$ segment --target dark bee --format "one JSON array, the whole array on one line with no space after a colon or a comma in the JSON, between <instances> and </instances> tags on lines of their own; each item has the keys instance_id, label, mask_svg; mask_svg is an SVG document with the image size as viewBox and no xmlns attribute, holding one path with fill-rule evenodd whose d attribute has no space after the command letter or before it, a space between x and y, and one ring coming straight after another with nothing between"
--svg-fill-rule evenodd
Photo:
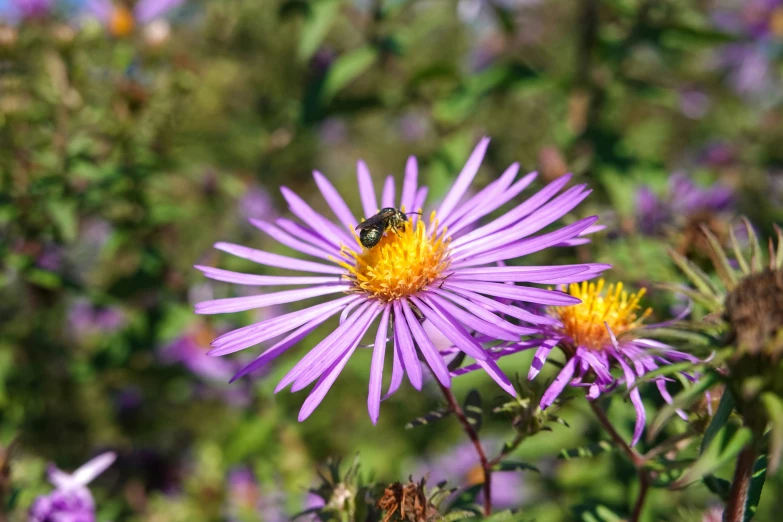
<instances>
[{"instance_id":1,"label":"dark bee","mask_svg":"<svg viewBox=\"0 0 783 522\"><path fill-rule=\"evenodd\" d=\"M369 249L377 245L387 230L392 230L396 233L399 230L404 230L405 226L408 221L408 215L396 208L388 207L382 209L376 214L368 218L355 227L359 234L360 242L364 248Z\"/></svg>"}]
</instances>

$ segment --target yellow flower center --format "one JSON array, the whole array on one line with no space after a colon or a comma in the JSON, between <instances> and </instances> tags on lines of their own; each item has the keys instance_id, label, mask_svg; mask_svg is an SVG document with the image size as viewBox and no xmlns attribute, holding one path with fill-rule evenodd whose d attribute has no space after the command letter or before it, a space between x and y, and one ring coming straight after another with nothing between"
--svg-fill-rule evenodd
<instances>
[{"instance_id":1,"label":"yellow flower center","mask_svg":"<svg viewBox=\"0 0 783 522\"><path fill-rule=\"evenodd\" d=\"M109 29L112 35L119 37L124 37L129 35L133 30L135 23L133 14L129 8L125 6L119 5L115 7L113 12L109 21Z\"/></svg>"},{"instance_id":2,"label":"yellow flower center","mask_svg":"<svg viewBox=\"0 0 783 522\"><path fill-rule=\"evenodd\" d=\"M596 282L587 282L569 285L569 294L580 299L582 303L570 306L553 307L551 312L563 322L563 332L573 340L575 346L583 346L596 351L601 350L612 344L606 326L607 324L616 337L639 326L652 312L648 307L640 316L636 313L641 309L639 302L645 293L645 289L630 295L624 290L621 282L609 285L605 295L601 295L606 282L602 278Z\"/></svg>"},{"instance_id":3,"label":"yellow flower center","mask_svg":"<svg viewBox=\"0 0 783 522\"><path fill-rule=\"evenodd\" d=\"M387 302L415 294L437 279L449 266L449 238L445 230L438 234L434 211L429 218L433 230L428 233L427 228L419 219L414 226L408 222L404 228L395 230L387 230L378 244L369 249L363 249L357 235L358 252L344 247L343 253L354 259L355 265L337 261L350 271L349 279L353 281L357 289Z\"/></svg>"}]
</instances>

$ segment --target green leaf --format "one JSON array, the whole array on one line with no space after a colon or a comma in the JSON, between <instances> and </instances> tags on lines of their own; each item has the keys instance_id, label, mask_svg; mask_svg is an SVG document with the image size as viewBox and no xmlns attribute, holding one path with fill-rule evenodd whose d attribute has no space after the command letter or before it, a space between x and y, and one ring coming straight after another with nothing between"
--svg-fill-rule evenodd
<instances>
[{"instance_id":1,"label":"green leaf","mask_svg":"<svg viewBox=\"0 0 783 522\"><path fill-rule=\"evenodd\" d=\"M662 376L666 376L680 373L686 371L698 371L699 366L691 362L681 362L660 367L643 375L636 380L633 385L629 387L624 393L626 397L629 396L631 391L642 384L650 381Z\"/></svg>"},{"instance_id":2,"label":"green leaf","mask_svg":"<svg viewBox=\"0 0 783 522\"><path fill-rule=\"evenodd\" d=\"M593 457L600 454L612 451L616 448L610 441L601 441L600 442L576 448L561 451L558 456L559 459L569 460L577 458Z\"/></svg>"},{"instance_id":3,"label":"green leaf","mask_svg":"<svg viewBox=\"0 0 783 522\"><path fill-rule=\"evenodd\" d=\"M49 201L47 205L47 210L49 215L59 232L64 241L71 242L76 238L78 229L78 218L76 204L75 202L59 200L60 201Z\"/></svg>"},{"instance_id":4,"label":"green leaf","mask_svg":"<svg viewBox=\"0 0 783 522\"><path fill-rule=\"evenodd\" d=\"M482 427L483 416L482 401L480 394L475 388L469 391L463 405L463 410L468 421L474 428L477 433Z\"/></svg>"},{"instance_id":5,"label":"green leaf","mask_svg":"<svg viewBox=\"0 0 783 522\"><path fill-rule=\"evenodd\" d=\"M677 410L686 408L701 398L703 394L720 380L719 375L715 372L710 372L699 381L692 386L685 389L674 397L672 403L663 407L652 423L650 430L650 436L655 437L660 431L671 417L676 414Z\"/></svg>"},{"instance_id":6,"label":"green leaf","mask_svg":"<svg viewBox=\"0 0 783 522\"><path fill-rule=\"evenodd\" d=\"M444 515L438 519L444 522L449 522L467 519L471 518L476 516L476 513L471 511L465 510L457 510L447 513L449 514ZM493 517L487 520L494 520L494 517Z\"/></svg>"},{"instance_id":7,"label":"green leaf","mask_svg":"<svg viewBox=\"0 0 783 522\"><path fill-rule=\"evenodd\" d=\"M511 461L507 460L499 463L493 468L496 471L529 471L540 472L536 467L530 464L519 461Z\"/></svg>"},{"instance_id":8,"label":"green leaf","mask_svg":"<svg viewBox=\"0 0 783 522\"><path fill-rule=\"evenodd\" d=\"M708 446L693 464L676 482L672 484L672 488L682 488L715 471L733 460L753 438L751 430L733 423L728 423L717 432Z\"/></svg>"},{"instance_id":9,"label":"green leaf","mask_svg":"<svg viewBox=\"0 0 783 522\"><path fill-rule=\"evenodd\" d=\"M351 82L360 76L375 62L377 55L377 50L369 46L364 46L343 55L336 59L328 71L325 81L322 93L322 100L325 104L331 101L336 94Z\"/></svg>"},{"instance_id":10,"label":"green leaf","mask_svg":"<svg viewBox=\"0 0 783 522\"><path fill-rule=\"evenodd\" d=\"M435 410L423 416L417 418L410 422L406 424L405 429L412 429L419 426L426 425L430 424L434 422L442 419L453 413L449 410L445 409L438 409L440 410Z\"/></svg>"},{"instance_id":11,"label":"green leaf","mask_svg":"<svg viewBox=\"0 0 783 522\"><path fill-rule=\"evenodd\" d=\"M761 455L755 462L751 479L744 515L744 522L748 522L752 519L756 512L761 495L767 473L767 465L768 461L766 455Z\"/></svg>"},{"instance_id":12,"label":"green leaf","mask_svg":"<svg viewBox=\"0 0 783 522\"><path fill-rule=\"evenodd\" d=\"M783 454L783 399L772 392L766 392L761 395L761 399L771 423L771 428L769 436L769 465L770 473L774 473L778 470Z\"/></svg>"},{"instance_id":13,"label":"green leaf","mask_svg":"<svg viewBox=\"0 0 783 522\"><path fill-rule=\"evenodd\" d=\"M719 276L724 283L727 289L731 290L736 286L737 280L737 275L730 263L726 254L720 242L706 225L702 225L701 230L707 239L717 259L714 260L715 268Z\"/></svg>"},{"instance_id":14,"label":"green leaf","mask_svg":"<svg viewBox=\"0 0 783 522\"><path fill-rule=\"evenodd\" d=\"M703 453L719 430L723 428L728 420L730 415L733 410L735 404L731 392L727 389L725 389L717 409L706 430L700 448L700 453Z\"/></svg>"},{"instance_id":15,"label":"green leaf","mask_svg":"<svg viewBox=\"0 0 783 522\"><path fill-rule=\"evenodd\" d=\"M720 291L705 273L701 269L686 258L673 250L669 250L668 253L674 262L685 274L697 288L707 298L716 305L720 306L721 302Z\"/></svg>"},{"instance_id":16,"label":"green leaf","mask_svg":"<svg viewBox=\"0 0 783 522\"><path fill-rule=\"evenodd\" d=\"M703 482L708 489L717 495L724 501L728 501L730 493L731 485L730 481L716 477L712 474L708 474L703 477Z\"/></svg>"},{"instance_id":17,"label":"green leaf","mask_svg":"<svg viewBox=\"0 0 783 522\"><path fill-rule=\"evenodd\" d=\"M310 59L320 46L333 23L339 11L340 5L340 0L316 0L309 3L309 15L306 19L300 38L298 50L298 58L303 61Z\"/></svg>"}]
</instances>

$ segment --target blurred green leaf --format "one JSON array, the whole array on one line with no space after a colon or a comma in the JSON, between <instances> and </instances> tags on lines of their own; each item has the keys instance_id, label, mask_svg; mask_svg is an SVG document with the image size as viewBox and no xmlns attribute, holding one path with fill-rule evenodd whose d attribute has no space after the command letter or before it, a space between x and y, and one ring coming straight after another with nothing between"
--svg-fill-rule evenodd
<instances>
[{"instance_id":1,"label":"blurred green leaf","mask_svg":"<svg viewBox=\"0 0 783 522\"><path fill-rule=\"evenodd\" d=\"M334 96L351 82L360 76L371 67L377 58L378 53L375 48L368 46L364 46L352 51L337 58L332 64L328 71L322 90L322 101L326 103L330 102Z\"/></svg>"},{"instance_id":2,"label":"blurred green leaf","mask_svg":"<svg viewBox=\"0 0 783 522\"><path fill-rule=\"evenodd\" d=\"M751 478L750 486L744 512L744 522L749 522L754 517L756 513L767 474L767 465L768 461L766 455L761 455L755 462Z\"/></svg>"},{"instance_id":3,"label":"blurred green leaf","mask_svg":"<svg viewBox=\"0 0 783 522\"><path fill-rule=\"evenodd\" d=\"M442 419L452 414L452 412L446 408L432 411L425 415L421 416L406 424L405 429L412 429L419 426L427 425Z\"/></svg>"},{"instance_id":4,"label":"blurred green leaf","mask_svg":"<svg viewBox=\"0 0 783 522\"><path fill-rule=\"evenodd\" d=\"M78 228L78 221L77 206L75 201L61 200L51 200L47 202L48 214L57 228L63 240L68 243L76 239Z\"/></svg>"},{"instance_id":5,"label":"blurred green leaf","mask_svg":"<svg viewBox=\"0 0 783 522\"><path fill-rule=\"evenodd\" d=\"M783 400L779 396L772 392L766 392L761 395L761 399L771 424L771 429L769 435L769 468L771 473L775 473L778 469L783 455Z\"/></svg>"},{"instance_id":6,"label":"blurred green leaf","mask_svg":"<svg viewBox=\"0 0 783 522\"><path fill-rule=\"evenodd\" d=\"M722 396L717 409L706 430L700 446L700 453L703 453L717 433L724 427L730 416L735 404L730 390L725 389Z\"/></svg>"},{"instance_id":7,"label":"blurred green leaf","mask_svg":"<svg viewBox=\"0 0 783 522\"><path fill-rule=\"evenodd\" d=\"M671 487L676 488L682 488L700 479L705 475L712 473L733 460L752 440L753 436L751 430L734 423L728 423L717 432L710 443L693 464Z\"/></svg>"},{"instance_id":8,"label":"blurred green leaf","mask_svg":"<svg viewBox=\"0 0 783 522\"><path fill-rule=\"evenodd\" d=\"M569 460L577 458L593 457L603 453L610 452L616 449L612 443L608 441L600 441L600 442L576 448L562 450L558 455L558 459Z\"/></svg>"},{"instance_id":9,"label":"blurred green leaf","mask_svg":"<svg viewBox=\"0 0 783 522\"><path fill-rule=\"evenodd\" d=\"M496 471L532 471L540 473L538 468L530 464L519 461L506 460L497 464L493 469Z\"/></svg>"},{"instance_id":10,"label":"blurred green leaf","mask_svg":"<svg viewBox=\"0 0 783 522\"><path fill-rule=\"evenodd\" d=\"M309 3L309 12L301 32L298 50L297 54L299 59L303 61L309 60L318 49L326 36L334 21L340 9L341 4L340 0L314 0Z\"/></svg>"}]
</instances>

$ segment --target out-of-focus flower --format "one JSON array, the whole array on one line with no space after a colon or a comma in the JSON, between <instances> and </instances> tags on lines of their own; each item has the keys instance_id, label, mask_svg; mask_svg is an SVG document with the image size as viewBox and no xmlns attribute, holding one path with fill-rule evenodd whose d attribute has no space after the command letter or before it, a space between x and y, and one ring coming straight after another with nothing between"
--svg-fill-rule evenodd
<instances>
[{"instance_id":1,"label":"out-of-focus flower","mask_svg":"<svg viewBox=\"0 0 783 522\"><path fill-rule=\"evenodd\" d=\"M228 477L228 513L229 519L238 521L247 520L251 517L261 515L261 519L265 522L284 522L289 520L282 507L283 501L282 492L270 492L262 494L260 487L252 471L244 466L230 471Z\"/></svg>"},{"instance_id":2,"label":"out-of-focus flower","mask_svg":"<svg viewBox=\"0 0 783 522\"><path fill-rule=\"evenodd\" d=\"M53 9L55 5L55 0L7 0L9 1L0 3L0 21L4 21L13 24L33 20L47 18L53 14Z\"/></svg>"},{"instance_id":3,"label":"out-of-focus flower","mask_svg":"<svg viewBox=\"0 0 783 522\"><path fill-rule=\"evenodd\" d=\"M68 319L71 330L77 338L82 339L98 335L117 331L125 325L126 319L125 313L120 309L112 306L104 307L97 307L88 301L83 299L79 299L72 304L68 312Z\"/></svg>"},{"instance_id":4,"label":"out-of-focus flower","mask_svg":"<svg viewBox=\"0 0 783 522\"><path fill-rule=\"evenodd\" d=\"M183 4L185 0L138 0L131 9L125 2L117 0L86 0L87 13L98 19L105 28L114 36L121 37L130 35L138 25L146 29L154 23L157 23L157 28L153 29L152 36L159 36L162 32L159 21L173 10ZM164 28L167 36L169 28Z\"/></svg>"},{"instance_id":5,"label":"out-of-focus flower","mask_svg":"<svg viewBox=\"0 0 783 522\"><path fill-rule=\"evenodd\" d=\"M685 116L691 119L700 119L706 115L710 107L711 103L709 97L702 91L695 89L685 89L680 92L679 97L679 101L680 109Z\"/></svg>"},{"instance_id":6,"label":"out-of-focus flower","mask_svg":"<svg viewBox=\"0 0 783 522\"><path fill-rule=\"evenodd\" d=\"M444 481L448 482L447 486L463 489L483 483L484 478L483 471L478 461L475 448L472 443L465 443L456 446L450 450L434 457L425 459L416 469L414 476L426 476L428 481L434 484ZM522 474L515 471L492 472L492 489L491 493L493 506L498 509L506 509L518 507L523 503L528 493ZM502 445L499 441L483 440L482 444L490 454L496 453ZM483 491L477 496L477 503L483 504Z\"/></svg>"},{"instance_id":7,"label":"out-of-focus flower","mask_svg":"<svg viewBox=\"0 0 783 522\"><path fill-rule=\"evenodd\" d=\"M71 474L67 474L53 465L49 466L48 475L49 481L57 488L47 495L39 496L34 502L30 509L29 518L30 522L95 522L95 503L87 485L110 466L117 459L114 452L106 452L92 459Z\"/></svg>"},{"instance_id":8,"label":"out-of-focus flower","mask_svg":"<svg viewBox=\"0 0 783 522\"><path fill-rule=\"evenodd\" d=\"M719 28L737 36L741 41L724 46L720 51L719 63L729 71L729 82L737 93L747 95L767 95L774 96L780 82L775 72L774 60L780 56L780 44L783 39L783 3L779 0L738 0L729 2L722 2L717 8L713 18Z\"/></svg>"},{"instance_id":9,"label":"out-of-focus flower","mask_svg":"<svg viewBox=\"0 0 783 522\"><path fill-rule=\"evenodd\" d=\"M253 184L246 189L239 203L239 213L244 222L250 219L263 219L268 220L274 216L272 199L270 195L263 187Z\"/></svg>"},{"instance_id":10,"label":"out-of-focus flower","mask_svg":"<svg viewBox=\"0 0 783 522\"><path fill-rule=\"evenodd\" d=\"M603 279L595 283L570 284L570 295L581 300L578 305L547 307L547 312L559 323L542 328L544 339L522 342L499 350L495 356L509 355L532 347L537 349L527 378L533 379L538 375L552 350L558 345L567 359L557 377L542 396L540 406L544 409L551 406L567 385L587 388L587 398L593 400L621 385L631 388L639 377L661 366L683 361L698 362L696 357L676 350L670 346L655 340L639 337L644 320L650 314L649 309L640 314L640 302L645 290L629 295L623 288L622 283L610 284L604 293L605 283ZM637 415L632 443L637 444L644 429L646 416L638 386L629 393ZM671 402L672 398L666 387L666 377L653 379L664 401ZM615 378L611 373L612 368L620 368L623 377ZM683 373L686 378L693 379L690 375Z\"/></svg>"},{"instance_id":11,"label":"out-of-focus flower","mask_svg":"<svg viewBox=\"0 0 783 522\"><path fill-rule=\"evenodd\" d=\"M259 264L314 274L307 276L274 276L240 273L204 266L196 266L210 279L251 286L279 286L300 285L306 288L251 296L205 301L195 306L198 314L232 313L342 293L340 298L276 317L224 334L213 341L211 355L222 356L282 337L236 375L235 379L261 368L300 341L330 317L340 313L340 325L316 345L278 384L276 392L290 385L295 392L315 383L299 414L300 421L308 417L322 400L370 327L378 319L371 367L368 409L373 423L379 416L384 358L389 338L394 340L393 374L387 397L397 390L405 373L416 390L423 386L421 355L441 385L449 388L452 379L443 356L421 326L421 318L428 319L459 351L473 358L508 394L515 395L514 387L476 336L483 335L492 340L518 341L520 336L538 332L537 326L556 322L552 318L532 313L521 304L506 304L505 299L544 305L569 305L580 301L559 291L520 286L514 283L560 284L592 279L608 265L586 264L555 266L501 266L497 264L554 246L580 244L588 240L582 236L595 230L596 217L586 218L551 232L532 236L574 209L591 192L583 185L575 186L556 196L569 180L569 175L555 180L538 193L484 225L467 232L467 228L513 199L535 180L535 172L515 181L519 165L513 164L500 178L463 202L490 140L482 139L438 209L430 214L428 224L416 215L406 215L392 230L378 229L378 244L364 249L355 230L360 222L325 176L315 171L315 181L340 225L318 213L290 189L281 189L292 213L301 220L251 221L255 226L282 244L322 261L308 261L221 242L215 248ZM394 178L387 177L379 204L370 174L363 161L358 164L358 187L364 216L374 216L382 209L422 209L428 188L419 186L416 159L409 158L400 199L395 197Z\"/></svg>"},{"instance_id":12,"label":"out-of-focus flower","mask_svg":"<svg viewBox=\"0 0 783 522\"><path fill-rule=\"evenodd\" d=\"M659 197L647 187L641 187L637 192L637 218L639 229L645 234L650 235L661 234L666 226L672 226L684 229L694 218L701 222L707 221L707 217L730 211L734 204L734 193L730 187L717 184L707 188L700 187L682 173L678 173L671 176L667 193L663 196Z\"/></svg>"},{"instance_id":13,"label":"out-of-focus flower","mask_svg":"<svg viewBox=\"0 0 783 522\"><path fill-rule=\"evenodd\" d=\"M169 344L160 349L160 357L162 361L169 364L175 363L181 363L196 375L205 379L226 382L236 373L237 368L231 361L224 359L215 359L208 356L204 348L214 336L212 331L200 324L198 327L188 330Z\"/></svg>"}]
</instances>

